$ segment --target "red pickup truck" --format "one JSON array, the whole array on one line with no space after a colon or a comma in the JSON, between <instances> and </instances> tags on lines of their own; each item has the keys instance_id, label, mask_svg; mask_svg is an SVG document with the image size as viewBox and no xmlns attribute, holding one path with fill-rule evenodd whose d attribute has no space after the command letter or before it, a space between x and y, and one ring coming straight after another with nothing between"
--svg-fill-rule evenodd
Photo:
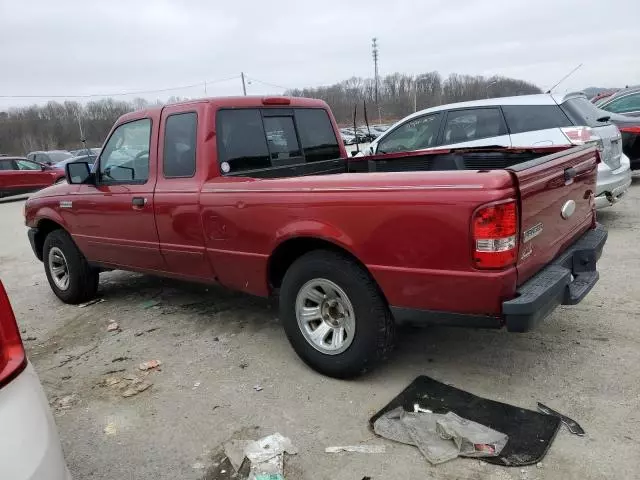
<instances>
[{"instance_id":1,"label":"red pickup truck","mask_svg":"<svg viewBox=\"0 0 640 480\"><path fill-rule=\"evenodd\" d=\"M357 158L348 157L328 105L316 99L239 97L198 100L124 115L115 124L95 165L76 163L67 164L67 184L52 186L30 197L25 212L32 249L43 263L51 288L62 301L76 304L96 296L100 271L122 269L222 285L254 295L279 297L281 319L290 342L301 358L316 370L335 377L352 377L374 366L391 351L395 323L416 322L528 330L560 304L578 303L598 280L596 264L608 234L595 220L594 197L598 153L595 147L510 149L499 148L426 151Z\"/></svg>"}]
</instances>

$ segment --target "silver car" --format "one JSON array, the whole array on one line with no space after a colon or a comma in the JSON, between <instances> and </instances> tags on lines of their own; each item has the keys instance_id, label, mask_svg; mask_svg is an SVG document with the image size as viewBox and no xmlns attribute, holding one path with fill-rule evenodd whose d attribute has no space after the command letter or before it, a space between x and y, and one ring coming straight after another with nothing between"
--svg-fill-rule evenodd
<instances>
[{"instance_id":1,"label":"silver car","mask_svg":"<svg viewBox=\"0 0 640 480\"><path fill-rule=\"evenodd\" d=\"M621 134L617 127L609 122L608 113L597 108L582 93L563 96L549 94L539 94L481 100L438 106L417 112L399 121L371 143L363 154L368 155L405 151L486 146L519 147L535 147L573 145L588 143L595 143L600 151L602 161L599 165L596 196L596 207L601 208L613 205L625 194L631 183L631 173L629 159L622 153Z\"/></svg>"}]
</instances>

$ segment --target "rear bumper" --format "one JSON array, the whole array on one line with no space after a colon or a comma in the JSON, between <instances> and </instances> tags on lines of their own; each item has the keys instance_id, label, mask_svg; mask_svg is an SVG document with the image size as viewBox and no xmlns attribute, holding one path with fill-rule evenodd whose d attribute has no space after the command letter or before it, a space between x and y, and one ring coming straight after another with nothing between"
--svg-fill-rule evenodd
<instances>
[{"instance_id":1,"label":"rear bumper","mask_svg":"<svg viewBox=\"0 0 640 480\"><path fill-rule=\"evenodd\" d=\"M579 303L589 292L598 280L599 275L596 269L596 262L600 257L607 238L607 231L602 225L598 224L595 229L589 230L565 251L532 278L518 288L516 298L503 302L503 315L508 330L514 332L525 332L530 330L556 308L559 304L572 305Z\"/></svg>"},{"instance_id":2,"label":"rear bumper","mask_svg":"<svg viewBox=\"0 0 640 480\"><path fill-rule=\"evenodd\" d=\"M596 228L588 231L543 269L517 289L515 298L502 302L501 315L478 315L440 311L433 311L391 306L390 309L397 323L424 324L433 324L477 328L499 328L505 325L510 332L525 332L531 330L560 304L571 305L579 303L589 292L598 280L599 276L595 265L600 256L607 238L607 230L599 223Z\"/></svg>"},{"instance_id":3,"label":"rear bumper","mask_svg":"<svg viewBox=\"0 0 640 480\"><path fill-rule=\"evenodd\" d=\"M56 426L50 411L48 403L38 378L30 363L23 372L0 390L0 423L2 430L0 437L0 478L10 480L71 480L64 458Z\"/></svg>"},{"instance_id":4,"label":"rear bumper","mask_svg":"<svg viewBox=\"0 0 640 480\"><path fill-rule=\"evenodd\" d=\"M622 155L620 167L615 170L611 170L607 165L603 163L599 164L598 169L595 203L597 208L599 209L611 206L618 202L626 193L631 183L631 171L629 158L625 155Z\"/></svg>"}]
</instances>

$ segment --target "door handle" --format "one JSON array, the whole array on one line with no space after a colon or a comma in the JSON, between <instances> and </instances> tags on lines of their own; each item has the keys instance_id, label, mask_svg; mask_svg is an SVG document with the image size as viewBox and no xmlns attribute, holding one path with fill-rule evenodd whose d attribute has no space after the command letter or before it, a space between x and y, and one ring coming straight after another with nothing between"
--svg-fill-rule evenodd
<instances>
[{"instance_id":1,"label":"door handle","mask_svg":"<svg viewBox=\"0 0 640 480\"><path fill-rule=\"evenodd\" d=\"M143 197L133 197L132 199L132 203L133 207L140 208L144 207L146 205L147 201L147 199Z\"/></svg>"}]
</instances>

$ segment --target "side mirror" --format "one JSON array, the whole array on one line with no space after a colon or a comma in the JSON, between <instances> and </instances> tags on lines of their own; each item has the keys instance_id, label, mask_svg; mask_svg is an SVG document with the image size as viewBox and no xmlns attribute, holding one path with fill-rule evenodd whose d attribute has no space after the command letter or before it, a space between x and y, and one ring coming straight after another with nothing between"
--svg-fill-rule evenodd
<instances>
[{"instance_id":1,"label":"side mirror","mask_svg":"<svg viewBox=\"0 0 640 480\"><path fill-rule=\"evenodd\" d=\"M88 182L92 176L91 172L91 168L88 162L73 162L65 164L65 172L68 185L69 184L84 184Z\"/></svg>"}]
</instances>

